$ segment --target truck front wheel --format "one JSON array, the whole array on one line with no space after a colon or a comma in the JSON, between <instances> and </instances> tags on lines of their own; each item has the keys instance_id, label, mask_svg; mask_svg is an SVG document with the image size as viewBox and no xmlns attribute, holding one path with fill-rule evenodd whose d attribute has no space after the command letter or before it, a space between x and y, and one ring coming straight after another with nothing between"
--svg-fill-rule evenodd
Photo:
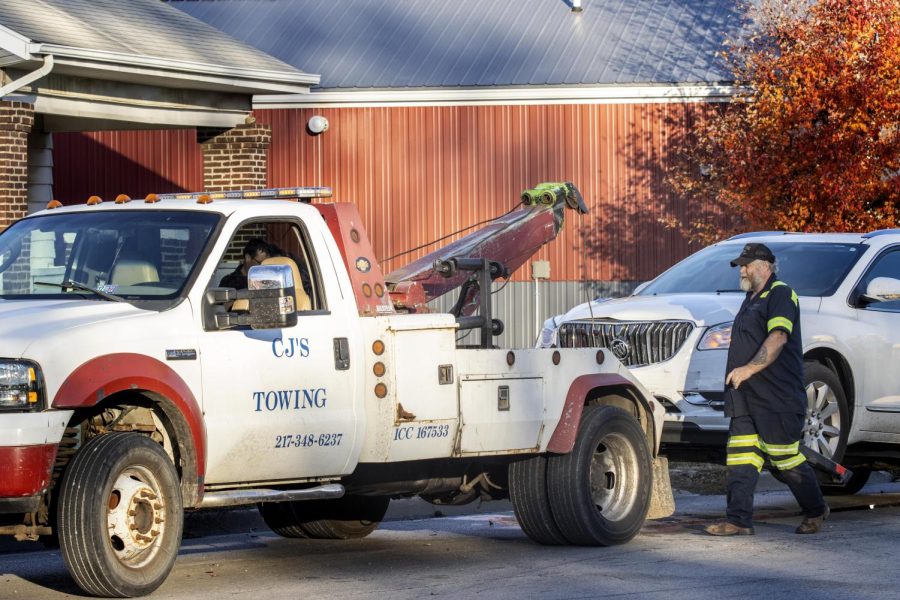
<instances>
[{"instance_id":1,"label":"truck front wheel","mask_svg":"<svg viewBox=\"0 0 900 600\"><path fill-rule=\"evenodd\" d=\"M585 407L572 453L548 457L547 486L553 517L562 534L570 543L580 545L609 545L625 543L637 534L644 523L650 504L652 488L652 457L643 431L634 417L618 407Z\"/></svg>"},{"instance_id":2,"label":"truck front wheel","mask_svg":"<svg viewBox=\"0 0 900 600\"><path fill-rule=\"evenodd\" d=\"M78 585L89 594L107 597L131 597L149 594L163 583L173 566L179 549L183 524L183 510L180 484L173 464L159 444L140 434L116 432L96 437L88 441L72 460L62 480L57 513L60 546L65 564Z\"/></svg>"}]
</instances>

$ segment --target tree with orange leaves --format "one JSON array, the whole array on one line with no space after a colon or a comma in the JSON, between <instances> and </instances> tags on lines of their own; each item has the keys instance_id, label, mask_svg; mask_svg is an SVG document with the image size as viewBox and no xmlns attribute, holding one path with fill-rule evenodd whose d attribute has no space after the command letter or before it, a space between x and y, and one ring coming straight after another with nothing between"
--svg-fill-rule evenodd
<instances>
[{"instance_id":1,"label":"tree with orange leaves","mask_svg":"<svg viewBox=\"0 0 900 600\"><path fill-rule=\"evenodd\" d=\"M693 235L705 240L720 236L724 215L726 234L737 230L770 229L797 231L864 231L897 226L900 209L900 0L764 0L749 8L750 24L741 40L728 44L724 56L745 94L696 124L696 137L670 171L668 180L680 197L697 206L713 204L717 216L695 212L692 225Z\"/></svg>"}]
</instances>

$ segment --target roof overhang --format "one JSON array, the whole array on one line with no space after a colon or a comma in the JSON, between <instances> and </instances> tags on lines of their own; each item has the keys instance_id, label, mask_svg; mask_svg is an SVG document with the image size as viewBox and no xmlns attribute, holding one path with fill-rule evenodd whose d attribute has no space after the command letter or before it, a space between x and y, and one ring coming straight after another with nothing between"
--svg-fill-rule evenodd
<instances>
[{"instance_id":1,"label":"roof overhang","mask_svg":"<svg viewBox=\"0 0 900 600\"><path fill-rule=\"evenodd\" d=\"M359 106L509 105L546 104L616 104L694 102L728 102L736 96L746 94L747 88L726 84L688 84L573 86L546 86L467 88L394 89L338 90L330 89L314 90L303 96L291 94L254 96L253 107L260 109L291 108L317 108Z\"/></svg>"},{"instance_id":2,"label":"roof overhang","mask_svg":"<svg viewBox=\"0 0 900 600\"><path fill-rule=\"evenodd\" d=\"M286 65L284 70L260 70L112 52L33 42L0 24L0 87L10 84L47 64L44 58L52 57L52 72L31 83L17 87L5 97L33 102L36 112L44 115L44 126L51 131L185 127L230 127L242 123L252 108L252 96L260 94L288 94L294 97L307 95L311 87L319 83L319 76L295 70Z\"/></svg>"}]
</instances>

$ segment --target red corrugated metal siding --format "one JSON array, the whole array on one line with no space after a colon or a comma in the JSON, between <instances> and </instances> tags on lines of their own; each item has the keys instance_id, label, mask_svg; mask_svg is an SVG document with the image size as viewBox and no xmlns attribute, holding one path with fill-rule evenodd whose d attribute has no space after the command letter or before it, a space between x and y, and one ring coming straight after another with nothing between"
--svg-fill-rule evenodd
<instances>
[{"instance_id":1,"label":"red corrugated metal siding","mask_svg":"<svg viewBox=\"0 0 900 600\"><path fill-rule=\"evenodd\" d=\"M54 193L59 200L66 204L79 203L92 195L97 195L109 200L122 192L136 198L152 192L170 192L201 189L203 185L203 172L202 157L195 130L165 130L161 131L114 131L68 134L54 134Z\"/></svg>"},{"instance_id":2,"label":"red corrugated metal siding","mask_svg":"<svg viewBox=\"0 0 900 600\"><path fill-rule=\"evenodd\" d=\"M588 216L570 219L563 235L534 258L550 260L553 280L629 280L650 278L693 250L684 238L661 222L665 217L686 218L685 210L666 197L662 178L669 142L684 135L683 118L697 107L685 104L653 104L649 105L464 106L303 109L256 111L259 121L272 124L273 142L269 157L269 180L275 186L303 183L333 186L337 200L356 202L372 236L376 254L383 259L511 209L522 189L546 180L568 180L577 183L592 210ZM318 137L305 132L306 121L316 113L329 118L330 129ZM424 250L387 263L388 271L423 254ZM526 265L517 279L530 273Z\"/></svg>"},{"instance_id":3,"label":"red corrugated metal siding","mask_svg":"<svg viewBox=\"0 0 900 600\"><path fill-rule=\"evenodd\" d=\"M589 215L569 219L563 234L534 258L551 261L552 280L642 280L652 277L693 250L682 236L659 222L665 217L685 218L685 209L666 197L662 179L668 148L685 133L685 116L707 110L703 105L680 104L394 107L256 110L259 122L272 124L273 136L269 157L270 186L323 185L334 187L336 200L357 202L380 260L502 213L516 205L520 190L546 180L568 180L578 184L591 210ZM62 200L79 200L99 191L109 197L123 190L134 195L178 189L199 189L202 184L202 157L192 131L170 131L56 135L56 190ZM314 113L328 117L331 127L317 137L306 132L306 122ZM386 263L386 272L424 254L425 249ZM531 273L527 264L516 277L523 280Z\"/></svg>"}]
</instances>

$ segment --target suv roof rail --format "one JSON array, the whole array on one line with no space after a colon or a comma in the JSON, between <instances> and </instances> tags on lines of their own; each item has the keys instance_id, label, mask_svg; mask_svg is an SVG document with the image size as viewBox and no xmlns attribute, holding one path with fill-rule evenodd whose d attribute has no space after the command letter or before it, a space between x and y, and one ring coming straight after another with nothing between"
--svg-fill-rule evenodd
<instances>
[{"instance_id":1,"label":"suv roof rail","mask_svg":"<svg viewBox=\"0 0 900 600\"><path fill-rule=\"evenodd\" d=\"M749 237L753 237L767 235L786 235L793 232L779 231L757 231L753 232L748 232L740 234L734 235L726 240L732 240L743 239Z\"/></svg>"},{"instance_id":2,"label":"suv roof rail","mask_svg":"<svg viewBox=\"0 0 900 600\"><path fill-rule=\"evenodd\" d=\"M885 229L875 230L867 233L862 236L865 239L867 239L884 235L900 235L900 228L895 228L891 229Z\"/></svg>"}]
</instances>

